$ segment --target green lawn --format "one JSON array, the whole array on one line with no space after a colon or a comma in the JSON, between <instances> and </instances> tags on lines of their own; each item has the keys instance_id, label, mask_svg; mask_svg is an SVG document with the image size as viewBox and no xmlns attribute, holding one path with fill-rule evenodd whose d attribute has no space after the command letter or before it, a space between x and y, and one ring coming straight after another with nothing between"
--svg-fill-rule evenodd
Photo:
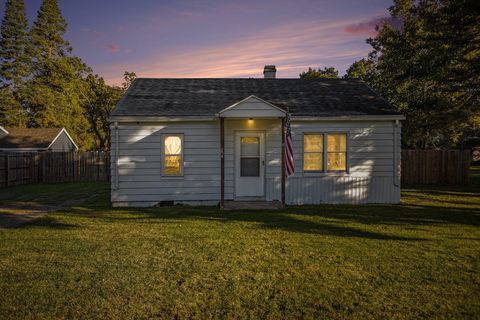
<instances>
[{"instance_id":1,"label":"green lawn","mask_svg":"<svg viewBox=\"0 0 480 320\"><path fill-rule=\"evenodd\" d=\"M62 210L20 228L0 230L0 319L51 319L240 318L335 318L378 319L447 318L451 319L478 318L480 309L480 185L463 188L441 187L403 190L402 205L336 206L292 207L285 210L264 212L222 212L215 208L192 208L184 207L137 209L112 209L108 207L108 184L81 183L22 187L0 191L0 201L52 202L51 197L67 198L76 195L77 187L81 198L91 193L98 195L82 205Z\"/></svg>"}]
</instances>

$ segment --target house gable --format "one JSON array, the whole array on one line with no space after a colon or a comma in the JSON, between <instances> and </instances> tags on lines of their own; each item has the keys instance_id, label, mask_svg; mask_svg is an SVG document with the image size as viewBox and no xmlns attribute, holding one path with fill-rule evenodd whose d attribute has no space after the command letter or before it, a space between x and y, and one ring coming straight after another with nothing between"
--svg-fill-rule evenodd
<instances>
[{"instance_id":1,"label":"house gable","mask_svg":"<svg viewBox=\"0 0 480 320\"><path fill-rule=\"evenodd\" d=\"M253 95L248 97L224 109L218 113L218 117L231 118L275 118L284 117L286 112L282 109Z\"/></svg>"},{"instance_id":2,"label":"house gable","mask_svg":"<svg viewBox=\"0 0 480 320\"><path fill-rule=\"evenodd\" d=\"M65 152L78 150L78 146L76 145L74 141L65 129L63 128L59 133L53 140L48 147L48 150L58 152Z\"/></svg>"}]
</instances>

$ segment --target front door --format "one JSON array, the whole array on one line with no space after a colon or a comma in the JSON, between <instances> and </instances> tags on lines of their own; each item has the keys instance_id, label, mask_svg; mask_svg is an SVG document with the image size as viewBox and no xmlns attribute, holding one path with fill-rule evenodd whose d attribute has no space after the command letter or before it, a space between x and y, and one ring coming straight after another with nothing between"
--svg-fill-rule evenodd
<instances>
[{"instance_id":1,"label":"front door","mask_svg":"<svg viewBox=\"0 0 480 320\"><path fill-rule=\"evenodd\" d=\"M264 133L258 132L237 132L235 136L235 193L236 197L264 197L265 156Z\"/></svg>"}]
</instances>

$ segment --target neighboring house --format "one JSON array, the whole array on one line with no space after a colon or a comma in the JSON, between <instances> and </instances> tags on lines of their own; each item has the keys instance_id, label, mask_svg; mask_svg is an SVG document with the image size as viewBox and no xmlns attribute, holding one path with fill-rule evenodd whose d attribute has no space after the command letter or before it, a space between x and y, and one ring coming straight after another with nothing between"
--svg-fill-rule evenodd
<instances>
[{"instance_id":1,"label":"neighboring house","mask_svg":"<svg viewBox=\"0 0 480 320\"><path fill-rule=\"evenodd\" d=\"M62 152L75 151L79 149L67 131L63 128L6 128L0 127L0 152L34 152L41 151Z\"/></svg>"},{"instance_id":2,"label":"neighboring house","mask_svg":"<svg viewBox=\"0 0 480 320\"><path fill-rule=\"evenodd\" d=\"M114 206L152 206L162 202L196 204L222 204L226 201L258 200L283 202L287 204L350 203L398 203L400 199L400 185L401 127L400 122L404 117L362 81L337 79L275 79L275 67L267 66L264 72L266 79L136 79L111 114L111 164L112 182L111 201ZM283 179L282 133L287 107L290 111L295 163L295 175Z\"/></svg>"}]
</instances>

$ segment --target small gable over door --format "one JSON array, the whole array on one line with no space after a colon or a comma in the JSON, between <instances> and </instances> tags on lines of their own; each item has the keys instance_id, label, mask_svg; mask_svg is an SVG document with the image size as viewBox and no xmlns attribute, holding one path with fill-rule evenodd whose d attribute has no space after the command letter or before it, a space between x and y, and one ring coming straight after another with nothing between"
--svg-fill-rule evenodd
<instances>
[{"instance_id":1,"label":"small gable over door","mask_svg":"<svg viewBox=\"0 0 480 320\"><path fill-rule=\"evenodd\" d=\"M274 117L276 118L285 116L285 111L282 109L253 95L232 105L219 112L219 117L232 118L267 118Z\"/></svg>"}]
</instances>

